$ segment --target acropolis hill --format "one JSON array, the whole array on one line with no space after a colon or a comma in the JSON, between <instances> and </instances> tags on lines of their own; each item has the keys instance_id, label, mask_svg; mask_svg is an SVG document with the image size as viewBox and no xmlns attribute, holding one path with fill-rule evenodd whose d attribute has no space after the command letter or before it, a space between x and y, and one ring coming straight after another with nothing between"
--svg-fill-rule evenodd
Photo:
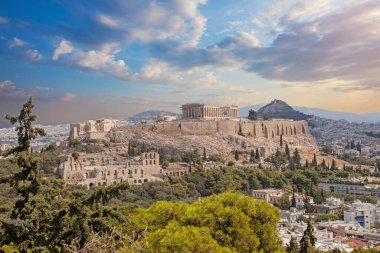
<instances>
[{"instance_id":1,"label":"acropolis hill","mask_svg":"<svg viewBox=\"0 0 380 253\"><path fill-rule=\"evenodd\" d=\"M237 106L225 107L208 106L201 104L187 104L182 106L183 116L181 119L169 122L155 123L150 124L142 123L129 126L115 128L111 130L109 137L113 142L126 144L130 141L142 142L148 145L156 147L164 146L173 148L184 151L196 148L201 149L206 148L209 153L214 153L224 155L228 155L235 150L246 152L258 148L263 156L267 156L276 152L277 149L281 149L280 144L280 138L281 134L284 143L289 145L290 149L298 148L301 153L311 153L316 152L318 148L314 139L309 133L307 121L279 120L250 120L237 118Z\"/></svg>"}]
</instances>

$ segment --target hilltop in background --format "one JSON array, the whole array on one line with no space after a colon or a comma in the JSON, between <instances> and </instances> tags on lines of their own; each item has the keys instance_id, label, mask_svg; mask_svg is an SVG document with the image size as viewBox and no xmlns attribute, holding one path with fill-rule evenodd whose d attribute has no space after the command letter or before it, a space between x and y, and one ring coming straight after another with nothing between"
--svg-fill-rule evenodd
<instances>
[{"instance_id":1,"label":"hilltop in background","mask_svg":"<svg viewBox=\"0 0 380 253\"><path fill-rule=\"evenodd\" d=\"M323 118L335 120L345 120L349 122L353 122L360 123L360 122L371 123L380 122L380 112L374 112L362 114L351 113L347 112L342 112L330 110L327 110L316 108L293 106L294 110L307 115L311 115ZM274 101L278 101L276 103L281 105L282 103L286 104L281 108L285 109L289 109L290 106L284 102L280 100L274 100L269 105L261 104L251 105L239 108L238 113L239 117L247 117L249 110L254 109L252 110L258 111L264 107L271 105Z\"/></svg>"}]
</instances>

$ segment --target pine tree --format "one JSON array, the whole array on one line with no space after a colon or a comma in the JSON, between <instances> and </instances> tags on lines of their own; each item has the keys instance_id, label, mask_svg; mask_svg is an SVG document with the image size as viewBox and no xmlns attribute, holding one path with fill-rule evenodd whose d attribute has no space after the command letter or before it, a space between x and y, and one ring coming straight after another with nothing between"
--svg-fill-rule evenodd
<instances>
[{"instance_id":1,"label":"pine tree","mask_svg":"<svg viewBox=\"0 0 380 253\"><path fill-rule=\"evenodd\" d=\"M312 163L312 166L316 168L318 165L316 155L314 152Z\"/></svg>"},{"instance_id":2,"label":"pine tree","mask_svg":"<svg viewBox=\"0 0 380 253\"><path fill-rule=\"evenodd\" d=\"M286 245L286 252L289 253L296 253L298 252L298 248L299 246L297 241L295 237L292 236L290 241L289 244Z\"/></svg>"},{"instance_id":3,"label":"pine tree","mask_svg":"<svg viewBox=\"0 0 380 253\"><path fill-rule=\"evenodd\" d=\"M311 221L310 217L309 217L306 230L305 230L302 238L300 242L300 253L311 253L314 247L316 242L316 238L314 235L314 229L311 223Z\"/></svg>"},{"instance_id":4,"label":"pine tree","mask_svg":"<svg viewBox=\"0 0 380 253\"><path fill-rule=\"evenodd\" d=\"M293 188L293 192L291 202L291 207L296 208L296 203L295 192Z\"/></svg>"},{"instance_id":5,"label":"pine tree","mask_svg":"<svg viewBox=\"0 0 380 253\"><path fill-rule=\"evenodd\" d=\"M296 148L293 154L293 161L295 168L301 168L301 158L299 154L298 149Z\"/></svg>"},{"instance_id":6,"label":"pine tree","mask_svg":"<svg viewBox=\"0 0 380 253\"><path fill-rule=\"evenodd\" d=\"M356 146L357 152L358 150L361 154L361 145L359 141Z\"/></svg>"},{"instance_id":7,"label":"pine tree","mask_svg":"<svg viewBox=\"0 0 380 253\"><path fill-rule=\"evenodd\" d=\"M34 128L32 124L36 120L36 116L31 112L34 107L32 100L31 96L26 104L24 104L20 112L19 116L6 115L6 119L10 121L13 126L17 123L16 129L18 137L18 145L5 152L4 156L13 156L10 160L12 163L17 165L21 170L21 171L11 176L5 178L1 178L0 183L9 183L21 198L16 201L11 217L13 220L18 218L23 219L25 216L24 210L30 197L36 195L40 190L41 182L39 172L39 166L40 160L37 154L33 154L29 152L32 140L39 136L45 136L46 134L44 130L40 128Z\"/></svg>"},{"instance_id":8,"label":"pine tree","mask_svg":"<svg viewBox=\"0 0 380 253\"><path fill-rule=\"evenodd\" d=\"M281 154L278 148L276 151L275 157L277 158L280 157Z\"/></svg>"},{"instance_id":9,"label":"pine tree","mask_svg":"<svg viewBox=\"0 0 380 253\"><path fill-rule=\"evenodd\" d=\"M288 145L289 144L286 144L285 149L285 153L288 160L290 160L290 151Z\"/></svg>"},{"instance_id":10,"label":"pine tree","mask_svg":"<svg viewBox=\"0 0 380 253\"><path fill-rule=\"evenodd\" d=\"M128 156L131 157L132 156L132 152L131 147L132 149L131 144L131 143L129 140L128 145Z\"/></svg>"},{"instance_id":11,"label":"pine tree","mask_svg":"<svg viewBox=\"0 0 380 253\"><path fill-rule=\"evenodd\" d=\"M326 162L323 158L322 164L321 162L321 166L325 171L326 167Z\"/></svg>"},{"instance_id":12,"label":"pine tree","mask_svg":"<svg viewBox=\"0 0 380 253\"><path fill-rule=\"evenodd\" d=\"M239 159L239 151L237 150L235 150L235 160L238 161Z\"/></svg>"},{"instance_id":13,"label":"pine tree","mask_svg":"<svg viewBox=\"0 0 380 253\"><path fill-rule=\"evenodd\" d=\"M256 150L255 158L256 160L260 160L260 154L258 148Z\"/></svg>"},{"instance_id":14,"label":"pine tree","mask_svg":"<svg viewBox=\"0 0 380 253\"><path fill-rule=\"evenodd\" d=\"M250 160L252 163L255 159L255 151L252 149L250 153Z\"/></svg>"}]
</instances>

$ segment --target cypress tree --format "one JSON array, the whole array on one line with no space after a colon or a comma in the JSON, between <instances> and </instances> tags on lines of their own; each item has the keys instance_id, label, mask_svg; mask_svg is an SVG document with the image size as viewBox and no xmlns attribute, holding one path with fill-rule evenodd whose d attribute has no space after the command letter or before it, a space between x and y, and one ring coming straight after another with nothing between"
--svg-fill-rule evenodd
<instances>
[{"instance_id":1,"label":"cypress tree","mask_svg":"<svg viewBox=\"0 0 380 253\"><path fill-rule=\"evenodd\" d=\"M289 144L286 144L285 149L285 153L288 160L290 160L290 151L288 145Z\"/></svg>"},{"instance_id":2,"label":"cypress tree","mask_svg":"<svg viewBox=\"0 0 380 253\"><path fill-rule=\"evenodd\" d=\"M238 150L235 150L235 160L238 161L239 159L239 154Z\"/></svg>"},{"instance_id":3,"label":"cypress tree","mask_svg":"<svg viewBox=\"0 0 380 253\"><path fill-rule=\"evenodd\" d=\"M292 236L290 241L289 244L287 244L286 248L286 252L289 253L296 253L298 252L298 248L299 246L297 241L296 238Z\"/></svg>"},{"instance_id":4,"label":"cypress tree","mask_svg":"<svg viewBox=\"0 0 380 253\"><path fill-rule=\"evenodd\" d=\"M260 160L260 154L258 148L256 150L255 158L256 160Z\"/></svg>"},{"instance_id":5,"label":"cypress tree","mask_svg":"<svg viewBox=\"0 0 380 253\"><path fill-rule=\"evenodd\" d=\"M280 146L282 149L283 145L283 134L281 134L280 137Z\"/></svg>"},{"instance_id":6,"label":"cypress tree","mask_svg":"<svg viewBox=\"0 0 380 253\"><path fill-rule=\"evenodd\" d=\"M204 146L203 153L203 160L206 161L207 159L206 149Z\"/></svg>"},{"instance_id":7,"label":"cypress tree","mask_svg":"<svg viewBox=\"0 0 380 253\"><path fill-rule=\"evenodd\" d=\"M299 154L298 149L296 148L293 154L293 160L295 168L300 168L301 166L301 158Z\"/></svg>"},{"instance_id":8,"label":"cypress tree","mask_svg":"<svg viewBox=\"0 0 380 253\"><path fill-rule=\"evenodd\" d=\"M316 238L313 233L314 233L314 229L311 223L311 221L310 217L309 217L306 230L305 230L302 238L300 242L300 253L311 253L314 247L316 242Z\"/></svg>"},{"instance_id":9,"label":"cypress tree","mask_svg":"<svg viewBox=\"0 0 380 253\"><path fill-rule=\"evenodd\" d=\"M337 169L336 165L336 162L333 158L331 166L331 170L336 170Z\"/></svg>"},{"instance_id":10,"label":"cypress tree","mask_svg":"<svg viewBox=\"0 0 380 253\"><path fill-rule=\"evenodd\" d=\"M317 161L316 155L315 152L313 156L312 165L313 167L317 167L318 166Z\"/></svg>"},{"instance_id":11,"label":"cypress tree","mask_svg":"<svg viewBox=\"0 0 380 253\"><path fill-rule=\"evenodd\" d=\"M291 207L297 208L296 207L296 203L295 192L293 188L293 192L291 202Z\"/></svg>"}]
</instances>

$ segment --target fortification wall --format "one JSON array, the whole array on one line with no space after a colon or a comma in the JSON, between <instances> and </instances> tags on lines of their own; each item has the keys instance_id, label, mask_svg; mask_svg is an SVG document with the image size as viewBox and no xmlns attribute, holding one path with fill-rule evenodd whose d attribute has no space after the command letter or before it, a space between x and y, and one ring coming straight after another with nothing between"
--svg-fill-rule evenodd
<instances>
[{"instance_id":1,"label":"fortification wall","mask_svg":"<svg viewBox=\"0 0 380 253\"><path fill-rule=\"evenodd\" d=\"M163 124L139 126L143 130L150 130L159 134L174 135L205 135L210 136L218 134L217 133L235 135L241 133L247 136L256 137L274 138L281 135L286 136L308 135L309 134L307 121L276 120L271 120L265 121L261 120L253 121L244 121L222 120L218 121L208 121L168 122Z\"/></svg>"}]
</instances>

